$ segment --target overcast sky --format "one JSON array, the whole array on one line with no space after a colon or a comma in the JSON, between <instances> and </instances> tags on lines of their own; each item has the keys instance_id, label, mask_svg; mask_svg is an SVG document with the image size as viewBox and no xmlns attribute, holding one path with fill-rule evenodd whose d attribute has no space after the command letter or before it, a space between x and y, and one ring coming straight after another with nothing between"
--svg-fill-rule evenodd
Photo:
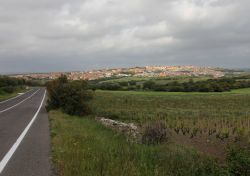
<instances>
[{"instance_id":1,"label":"overcast sky","mask_svg":"<svg viewBox=\"0 0 250 176\"><path fill-rule=\"evenodd\" d=\"M70 0L0 0L0 72L36 72L82 70L112 67L120 67L154 65L194 65L228 67L250 67L250 11L250 0L244 0Z\"/></svg>"}]
</instances>

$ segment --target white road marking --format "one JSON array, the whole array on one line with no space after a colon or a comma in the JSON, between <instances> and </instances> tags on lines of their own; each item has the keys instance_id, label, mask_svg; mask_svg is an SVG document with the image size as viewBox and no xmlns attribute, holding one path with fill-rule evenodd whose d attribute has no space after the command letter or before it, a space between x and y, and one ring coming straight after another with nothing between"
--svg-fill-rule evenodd
<instances>
[{"instance_id":1,"label":"white road marking","mask_svg":"<svg viewBox=\"0 0 250 176\"><path fill-rule=\"evenodd\" d=\"M1 111L0 110L0 114L13 108L19 105L27 100L36 94L40 89L38 89L38 90L28 97L16 104L8 108Z\"/></svg>"},{"instance_id":2,"label":"white road marking","mask_svg":"<svg viewBox=\"0 0 250 176\"><path fill-rule=\"evenodd\" d=\"M45 99L46 94L46 90L45 89L44 95L42 99L41 103L37 111L33 117L32 119L24 130L13 145L8 152L4 157L0 163L0 175L4 169L15 152L26 135L32 125L36 119L39 113Z\"/></svg>"},{"instance_id":3,"label":"white road marking","mask_svg":"<svg viewBox=\"0 0 250 176\"><path fill-rule=\"evenodd\" d=\"M24 95L33 90L32 88L30 91L24 93L9 99L5 100L6 101L1 101L0 104L2 104L14 99L15 99L23 95Z\"/></svg>"}]
</instances>

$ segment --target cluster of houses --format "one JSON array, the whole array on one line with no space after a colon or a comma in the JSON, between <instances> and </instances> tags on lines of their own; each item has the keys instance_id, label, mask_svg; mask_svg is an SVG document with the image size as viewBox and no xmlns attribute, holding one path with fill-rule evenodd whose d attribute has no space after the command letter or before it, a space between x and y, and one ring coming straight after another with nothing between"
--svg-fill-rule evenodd
<instances>
[{"instance_id":1,"label":"cluster of houses","mask_svg":"<svg viewBox=\"0 0 250 176\"><path fill-rule=\"evenodd\" d=\"M67 75L69 79L74 80L94 80L103 78L118 77L128 77L132 76L137 77L159 77L182 76L211 76L216 78L225 76L223 75L225 74L221 71L213 68L208 67L186 66L147 66L145 67L122 68L106 69L97 70L89 71L82 71L68 72L36 73L24 74L14 75L14 77L16 77L28 79L55 79L59 77L59 76L63 74Z\"/></svg>"}]
</instances>

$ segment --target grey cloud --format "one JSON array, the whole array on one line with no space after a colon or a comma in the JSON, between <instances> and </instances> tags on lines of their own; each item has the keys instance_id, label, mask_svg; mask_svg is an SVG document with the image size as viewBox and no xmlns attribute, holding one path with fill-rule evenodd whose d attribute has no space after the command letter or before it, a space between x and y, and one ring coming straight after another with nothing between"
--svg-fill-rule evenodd
<instances>
[{"instance_id":1,"label":"grey cloud","mask_svg":"<svg viewBox=\"0 0 250 176\"><path fill-rule=\"evenodd\" d=\"M117 0L76 0L72 1L60 0L44 0L40 1L28 0L1 0L0 5L0 72L16 72L74 70L91 69L105 67L159 64L187 64L229 67L250 67L249 53L250 43L250 21L248 17L250 5L248 0L235 1L231 0L130 0L123 1Z\"/></svg>"}]
</instances>

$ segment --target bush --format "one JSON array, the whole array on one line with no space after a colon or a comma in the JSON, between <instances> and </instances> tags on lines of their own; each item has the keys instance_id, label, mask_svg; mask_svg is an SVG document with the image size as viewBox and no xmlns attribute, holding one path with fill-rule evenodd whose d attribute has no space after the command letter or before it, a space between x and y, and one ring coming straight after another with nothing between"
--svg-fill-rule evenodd
<instances>
[{"instance_id":1,"label":"bush","mask_svg":"<svg viewBox=\"0 0 250 176\"><path fill-rule=\"evenodd\" d=\"M119 82L119 84L121 87L128 86L128 82Z\"/></svg>"},{"instance_id":2,"label":"bush","mask_svg":"<svg viewBox=\"0 0 250 176\"><path fill-rule=\"evenodd\" d=\"M101 83L98 88L102 90L121 90L122 86L121 88L120 84L116 83Z\"/></svg>"},{"instance_id":3,"label":"bush","mask_svg":"<svg viewBox=\"0 0 250 176\"><path fill-rule=\"evenodd\" d=\"M135 80L131 80L130 82L129 80L129 85L133 86L137 86L136 85L137 82Z\"/></svg>"},{"instance_id":4,"label":"bush","mask_svg":"<svg viewBox=\"0 0 250 176\"><path fill-rule=\"evenodd\" d=\"M229 171L232 175L237 176L249 176L250 174L250 149L249 147L247 148L233 148L229 149L229 151L227 155L227 159Z\"/></svg>"},{"instance_id":5,"label":"bush","mask_svg":"<svg viewBox=\"0 0 250 176\"><path fill-rule=\"evenodd\" d=\"M8 93L10 94L14 92L15 91L16 91L21 88L22 90L24 87L25 86L40 86L38 85L30 84L34 81L30 81L22 79L16 78L5 76L0 76L0 87L2 94L4 93Z\"/></svg>"},{"instance_id":6,"label":"bush","mask_svg":"<svg viewBox=\"0 0 250 176\"><path fill-rule=\"evenodd\" d=\"M144 90L148 89L149 89L149 90L154 88L155 84L155 82L151 80L144 82L143 85L143 89L146 89Z\"/></svg>"},{"instance_id":7,"label":"bush","mask_svg":"<svg viewBox=\"0 0 250 176\"><path fill-rule=\"evenodd\" d=\"M167 129L165 125L161 122L158 122L154 123L150 123L145 126L144 129L142 136L142 142L143 144L152 145L158 144L166 141L167 139Z\"/></svg>"},{"instance_id":8,"label":"bush","mask_svg":"<svg viewBox=\"0 0 250 176\"><path fill-rule=\"evenodd\" d=\"M15 91L15 87L11 86L6 86L8 87L3 87L2 90L7 93L13 93Z\"/></svg>"},{"instance_id":9,"label":"bush","mask_svg":"<svg viewBox=\"0 0 250 176\"><path fill-rule=\"evenodd\" d=\"M65 113L72 115L85 115L90 114L90 109L88 106L87 102L92 99L93 96L92 91L87 90L87 83L83 81L74 81L70 82L68 81L66 76L61 76L61 77L55 80L48 83L47 84L48 95L47 110L57 109L61 108Z\"/></svg>"}]
</instances>

